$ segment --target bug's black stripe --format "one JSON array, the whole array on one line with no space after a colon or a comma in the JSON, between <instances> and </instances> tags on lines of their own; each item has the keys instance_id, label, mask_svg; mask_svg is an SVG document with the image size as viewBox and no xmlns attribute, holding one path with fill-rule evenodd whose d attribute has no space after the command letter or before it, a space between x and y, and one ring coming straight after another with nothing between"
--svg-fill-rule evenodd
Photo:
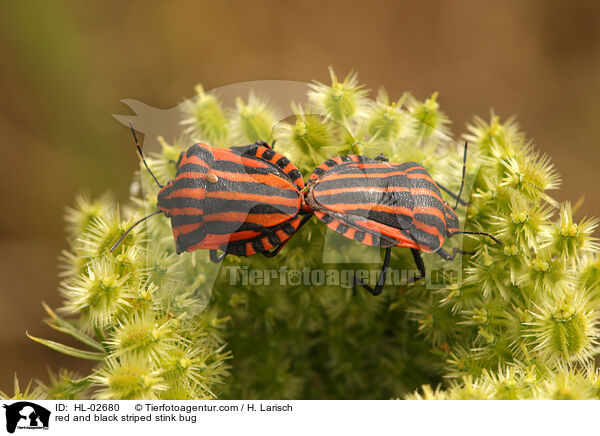
<instances>
[{"instance_id":1,"label":"bug's black stripe","mask_svg":"<svg viewBox=\"0 0 600 436\"><path fill-rule=\"evenodd\" d=\"M204 203L204 215L207 217L213 214L221 214L229 212L246 212L249 214L285 214L293 216L297 213L297 208L289 206L270 204L266 201L265 203L260 203L242 200L237 200L214 198L206 196Z\"/></svg>"},{"instance_id":2,"label":"bug's black stripe","mask_svg":"<svg viewBox=\"0 0 600 436\"><path fill-rule=\"evenodd\" d=\"M250 224L237 221L228 222L224 221L206 221L203 227L204 231L209 234L218 235L234 234L234 233L243 231L244 230L255 230L260 232L264 232L264 227L257 225L253 228ZM242 227L246 227L243 230Z\"/></svg>"},{"instance_id":3,"label":"bug's black stripe","mask_svg":"<svg viewBox=\"0 0 600 436\"><path fill-rule=\"evenodd\" d=\"M265 233L269 230L260 224L244 222L234 221L231 222L227 221L206 221L203 225L205 231L209 234L216 234L220 235L225 234L246 231L253 231L261 233Z\"/></svg>"},{"instance_id":4,"label":"bug's black stripe","mask_svg":"<svg viewBox=\"0 0 600 436\"><path fill-rule=\"evenodd\" d=\"M232 243L228 244L224 251L229 254L236 256L247 256L246 243L246 242L241 243L235 242L237 243Z\"/></svg>"},{"instance_id":5,"label":"bug's black stripe","mask_svg":"<svg viewBox=\"0 0 600 436\"><path fill-rule=\"evenodd\" d=\"M203 221L203 215L197 214L199 215L174 215L171 220L173 228L174 227L178 227L184 225L195 224Z\"/></svg>"},{"instance_id":6,"label":"bug's black stripe","mask_svg":"<svg viewBox=\"0 0 600 436\"><path fill-rule=\"evenodd\" d=\"M207 233L214 234L223 234L247 231L253 231L258 232L262 235L272 236L274 241L280 239L274 232L280 228L280 226L265 227L262 225L254 223L243 222L211 221L207 221L204 225ZM271 242L275 245L278 245L281 241L279 242ZM233 230L234 231L228 231L226 230Z\"/></svg>"},{"instance_id":7,"label":"bug's black stripe","mask_svg":"<svg viewBox=\"0 0 600 436\"><path fill-rule=\"evenodd\" d=\"M373 174L397 173L412 174L412 172L407 173L403 167L399 165L391 163L385 163L380 161L364 162L359 162L350 160L336 165L325 170L326 176L330 176L335 177L336 174L350 174L361 175L366 173Z\"/></svg>"},{"instance_id":8,"label":"bug's black stripe","mask_svg":"<svg viewBox=\"0 0 600 436\"><path fill-rule=\"evenodd\" d=\"M353 238L357 241L360 242L364 240L365 236L365 232L357 230L355 233Z\"/></svg>"},{"instance_id":9,"label":"bug's black stripe","mask_svg":"<svg viewBox=\"0 0 600 436\"><path fill-rule=\"evenodd\" d=\"M402 206L411 209L413 205L413 201L410 192L371 192L364 190L349 190L345 192L333 194L321 194L316 189L316 198L319 203L325 206L335 204L361 205L365 208L372 208L372 206L377 204L391 206Z\"/></svg>"},{"instance_id":10,"label":"bug's black stripe","mask_svg":"<svg viewBox=\"0 0 600 436\"><path fill-rule=\"evenodd\" d=\"M204 226L199 229L186 234L182 234L178 235L176 241L176 245L178 253L186 250L189 246L194 245L201 242L206 236L207 232Z\"/></svg>"},{"instance_id":11,"label":"bug's black stripe","mask_svg":"<svg viewBox=\"0 0 600 436\"><path fill-rule=\"evenodd\" d=\"M412 223L413 218L409 215L399 214L394 214L386 212L366 209L350 209L346 212L350 214L368 218L368 219L399 229L409 229Z\"/></svg>"},{"instance_id":12,"label":"bug's black stripe","mask_svg":"<svg viewBox=\"0 0 600 436\"><path fill-rule=\"evenodd\" d=\"M410 188L422 188L427 189L434 192L440 196L441 196L439 189L435 183L431 179L411 178L407 178Z\"/></svg>"},{"instance_id":13,"label":"bug's black stripe","mask_svg":"<svg viewBox=\"0 0 600 436\"><path fill-rule=\"evenodd\" d=\"M284 168L290 163L289 159L288 159L284 156L280 158L276 163L279 167L283 169Z\"/></svg>"},{"instance_id":14,"label":"bug's black stripe","mask_svg":"<svg viewBox=\"0 0 600 436\"><path fill-rule=\"evenodd\" d=\"M437 216L429 214L422 213L414 214L414 219L424 224L434 227L439 230L445 228L445 223ZM439 233L443 235L443 231Z\"/></svg>"},{"instance_id":15,"label":"bug's black stripe","mask_svg":"<svg viewBox=\"0 0 600 436\"><path fill-rule=\"evenodd\" d=\"M257 168L247 165L245 165L240 162L225 160L220 160L216 161L211 165L211 169L226 172L241 174L273 174L275 171L279 177L284 174L281 169L262 160L259 158L253 157L251 159L255 160L266 166Z\"/></svg>"},{"instance_id":16,"label":"bug's black stripe","mask_svg":"<svg viewBox=\"0 0 600 436\"><path fill-rule=\"evenodd\" d=\"M420 206L434 207L439 209L443 212L444 207L441 201L435 197L428 195L413 195L413 200L414 204L413 208Z\"/></svg>"},{"instance_id":17,"label":"bug's black stripe","mask_svg":"<svg viewBox=\"0 0 600 436\"><path fill-rule=\"evenodd\" d=\"M252 241L252 246L257 253L261 253L261 252L265 251L265 249L262 239L257 239Z\"/></svg>"},{"instance_id":18,"label":"bug's black stripe","mask_svg":"<svg viewBox=\"0 0 600 436\"><path fill-rule=\"evenodd\" d=\"M167 201L171 209L175 208L179 209L180 208L194 208L198 209L203 210L204 206L204 201L195 198L185 197L176 197L165 201Z\"/></svg>"},{"instance_id":19,"label":"bug's black stripe","mask_svg":"<svg viewBox=\"0 0 600 436\"><path fill-rule=\"evenodd\" d=\"M288 181L292 182L296 179L292 179L290 175L286 173L280 168L269 161L265 161L260 158L251 158L267 166L264 168L254 168L247 165L239 164L237 162L225 161L216 161L211 168L212 169L226 173L256 175L270 175L281 178ZM296 186L290 186L289 190L298 190ZM227 176L220 176L223 178L227 178Z\"/></svg>"},{"instance_id":20,"label":"bug's black stripe","mask_svg":"<svg viewBox=\"0 0 600 436\"><path fill-rule=\"evenodd\" d=\"M341 223L337 225L336 231L343 234L344 233L348 230L348 226L342 223Z\"/></svg>"},{"instance_id":21,"label":"bug's black stripe","mask_svg":"<svg viewBox=\"0 0 600 436\"><path fill-rule=\"evenodd\" d=\"M294 169L288 173L292 181L296 181L297 179L302 178L302 175L299 170L295 169Z\"/></svg>"},{"instance_id":22,"label":"bug's black stripe","mask_svg":"<svg viewBox=\"0 0 600 436\"><path fill-rule=\"evenodd\" d=\"M318 177L323 175L324 173L325 175L326 170L322 168L318 167L319 168L315 168L311 176L313 179L315 175L318 176Z\"/></svg>"},{"instance_id":23,"label":"bug's black stripe","mask_svg":"<svg viewBox=\"0 0 600 436\"><path fill-rule=\"evenodd\" d=\"M185 188L203 188L206 184L206 180L202 177L197 176L201 173L190 172L186 172L178 174L177 179L173 181L173 186L175 190Z\"/></svg>"},{"instance_id":24,"label":"bug's black stripe","mask_svg":"<svg viewBox=\"0 0 600 436\"><path fill-rule=\"evenodd\" d=\"M277 202L277 198L293 199L297 199L299 195L297 190L293 189L290 185L290 189L284 189L274 186L270 186L260 182L256 182L234 181L226 179L224 177L215 183L210 183L206 185L207 190L206 197L210 196L211 192L219 192L223 191L240 193L238 194L243 198L244 194L249 193L265 197L265 202L267 201L267 197L272 197L271 201Z\"/></svg>"},{"instance_id":25,"label":"bug's black stripe","mask_svg":"<svg viewBox=\"0 0 600 436\"><path fill-rule=\"evenodd\" d=\"M333 221L333 219L330 215L326 214L324 214L323 218L321 220L326 224L328 224Z\"/></svg>"},{"instance_id":26,"label":"bug's black stripe","mask_svg":"<svg viewBox=\"0 0 600 436\"><path fill-rule=\"evenodd\" d=\"M338 179L329 179L325 178L321 180L315 188L315 193L323 190L345 188L363 188L376 187L376 188L389 186L408 187L407 177L402 175L396 175L398 176L393 176L373 178L361 177Z\"/></svg>"},{"instance_id":27,"label":"bug's black stripe","mask_svg":"<svg viewBox=\"0 0 600 436\"><path fill-rule=\"evenodd\" d=\"M193 188L197 188L204 189L207 181L203 178L192 178L192 176L199 173L186 172L180 175L184 176L179 179L174 180L169 192L176 191L180 189ZM184 177L189 176L191 177Z\"/></svg>"},{"instance_id":28,"label":"bug's black stripe","mask_svg":"<svg viewBox=\"0 0 600 436\"><path fill-rule=\"evenodd\" d=\"M254 156L257 154L258 147L259 147L263 146L261 144L255 143L256 144L252 144L241 146L234 146L230 147L230 150L239 155Z\"/></svg>"},{"instance_id":29,"label":"bug's black stripe","mask_svg":"<svg viewBox=\"0 0 600 436\"><path fill-rule=\"evenodd\" d=\"M198 144L196 144L187 149L186 155L188 158L192 156L196 156L209 165L214 161L214 157L212 153L205 147Z\"/></svg>"},{"instance_id":30,"label":"bug's black stripe","mask_svg":"<svg viewBox=\"0 0 600 436\"><path fill-rule=\"evenodd\" d=\"M429 175L429 173L424 167L419 164L415 162L406 162L399 166L403 169L403 170L407 172L407 174L419 173L420 174L425 174Z\"/></svg>"},{"instance_id":31,"label":"bug's black stripe","mask_svg":"<svg viewBox=\"0 0 600 436\"><path fill-rule=\"evenodd\" d=\"M282 224L282 231L290 236L294 234L296 230L296 227L295 227L288 222Z\"/></svg>"},{"instance_id":32,"label":"bug's black stripe","mask_svg":"<svg viewBox=\"0 0 600 436\"><path fill-rule=\"evenodd\" d=\"M282 243L281 239L274 233L272 233L268 235L268 239L271 244L275 246L276 246Z\"/></svg>"},{"instance_id":33,"label":"bug's black stripe","mask_svg":"<svg viewBox=\"0 0 600 436\"><path fill-rule=\"evenodd\" d=\"M441 245L438 237L430 233L421 230L414 227L410 229L411 236L421 247L427 247L429 251L435 251L440 248Z\"/></svg>"},{"instance_id":34,"label":"bug's black stripe","mask_svg":"<svg viewBox=\"0 0 600 436\"><path fill-rule=\"evenodd\" d=\"M262 158L266 160L270 160L274 157L276 152L273 150L269 148L265 150L262 155Z\"/></svg>"},{"instance_id":35,"label":"bug's black stripe","mask_svg":"<svg viewBox=\"0 0 600 436\"><path fill-rule=\"evenodd\" d=\"M198 164L187 162L189 163L185 163L178 167L177 174L178 175L184 173L198 173L205 174L208 172L208 168L205 167Z\"/></svg>"}]
</instances>

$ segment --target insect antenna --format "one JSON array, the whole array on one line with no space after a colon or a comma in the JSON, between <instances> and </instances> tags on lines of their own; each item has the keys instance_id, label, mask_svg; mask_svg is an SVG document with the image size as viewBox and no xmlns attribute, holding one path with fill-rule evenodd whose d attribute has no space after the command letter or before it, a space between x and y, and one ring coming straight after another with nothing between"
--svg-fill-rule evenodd
<instances>
[{"instance_id":1,"label":"insect antenna","mask_svg":"<svg viewBox=\"0 0 600 436\"><path fill-rule=\"evenodd\" d=\"M456 210L458 206L460 201L460 197L462 193L464 185L466 172L467 152L467 150L468 142L465 142L464 151L463 163L462 174L461 185L458 193L456 196L456 203L454 207L454 210Z\"/></svg>"},{"instance_id":2,"label":"insect antenna","mask_svg":"<svg viewBox=\"0 0 600 436\"><path fill-rule=\"evenodd\" d=\"M129 125L131 129L138 152L147 170L154 180L158 186L162 190L163 186L157 179L150 169L147 163L143 154L142 149L140 145L134 128L132 123L130 122L129 121Z\"/></svg>"},{"instance_id":3,"label":"insect antenna","mask_svg":"<svg viewBox=\"0 0 600 436\"><path fill-rule=\"evenodd\" d=\"M486 236L490 238L499 244L504 245L501 241L489 233L483 232L474 232L464 231L461 231L457 232L454 233L458 234L464 234L479 235Z\"/></svg>"},{"instance_id":4,"label":"insect antenna","mask_svg":"<svg viewBox=\"0 0 600 436\"><path fill-rule=\"evenodd\" d=\"M134 228L139 224L146 220L147 219L157 214L163 212L160 210L158 210L139 220L129 227L125 232L116 242L109 251L111 253L119 246L124 239L131 231Z\"/></svg>"}]
</instances>

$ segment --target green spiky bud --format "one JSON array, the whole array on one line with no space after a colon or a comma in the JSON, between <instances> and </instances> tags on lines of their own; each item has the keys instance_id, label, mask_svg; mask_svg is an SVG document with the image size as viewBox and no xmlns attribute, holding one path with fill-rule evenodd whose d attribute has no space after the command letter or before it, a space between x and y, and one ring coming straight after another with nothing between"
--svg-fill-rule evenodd
<instances>
[{"instance_id":1,"label":"green spiky bud","mask_svg":"<svg viewBox=\"0 0 600 436\"><path fill-rule=\"evenodd\" d=\"M229 134L228 122L225 111L216 95L204 91L202 85L197 85L195 89L197 95L195 99L185 103L183 110L187 118L182 121L182 125L187 126L185 131L190 134L195 141L205 142L214 146L226 146Z\"/></svg>"},{"instance_id":2,"label":"green spiky bud","mask_svg":"<svg viewBox=\"0 0 600 436\"><path fill-rule=\"evenodd\" d=\"M330 67L331 86L318 82L311 83L308 95L309 101L319 114L329 118L333 121L344 126L347 125L349 119L354 116L360 116L364 113L366 106L366 102L365 98L366 92L362 85L358 85L357 73L349 73L342 82L339 82L334 70Z\"/></svg>"},{"instance_id":3,"label":"green spiky bud","mask_svg":"<svg viewBox=\"0 0 600 436\"><path fill-rule=\"evenodd\" d=\"M259 141L264 141L269 142L273 136L273 130L280 118L277 114L274 108L270 107L266 101L259 98L251 91L246 104L239 96L236 100L236 110L233 115L231 123L231 129L234 142L239 144L252 143Z\"/></svg>"},{"instance_id":4,"label":"green spiky bud","mask_svg":"<svg viewBox=\"0 0 600 436\"><path fill-rule=\"evenodd\" d=\"M423 102L418 101L413 96L407 95L407 105L409 114L415 121L414 128L417 136L423 138L435 137L439 139L448 137L449 132L448 125L450 122L449 118L439 109L439 103L437 102L438 92L434 92L431 97Z\"/></svg>"},{"instance_id":5,"label":"green spiky bud","mask_svg":"<svg viewBox=\"0 0 600 436\"><path fill-rule=\"evenodd\" d=\"M130 305L129 301L134 295L132 290L127 284L128 276L122 276L117 272L115 263L106 256L98 261L90 264L86 273L65 280L62 285L62 292L66 299L64 310L71 313L83 313L88 316L94 326L103 326L107 324Z\"/></svg>"},{"instance_id":6,"label":"green spiky bud","mask_svg":"<svg viewBox=\"0 0 600 436\"><path fill-rule=\"evenodd\" d=\"M157 399L161 391L165 390L166 388L160 375L160 371L155 369L152 365L150 361L137 355L131 355L125 354L118 359L108 358L105 366L92 377L94 384L99 387L96 398L106 400Z\"/></svg>"},{"instance_id":7,"label":"green spiky bud","mask_svg":"<svg viewBox=\"0 0 600 436\"><path fill-rule=\"evenodd\" d=\"M546 361L553 365L574 361L585 362L589 360L596 348L599 331L596 324L598 317L596 311L589 307L587 300L579 294L570 292L565 292L544 300L538 308L531 312L535 319L530 325L530 332L528 336L534 340L535 345L534 350Z\"/></svg>"}]
</instances>

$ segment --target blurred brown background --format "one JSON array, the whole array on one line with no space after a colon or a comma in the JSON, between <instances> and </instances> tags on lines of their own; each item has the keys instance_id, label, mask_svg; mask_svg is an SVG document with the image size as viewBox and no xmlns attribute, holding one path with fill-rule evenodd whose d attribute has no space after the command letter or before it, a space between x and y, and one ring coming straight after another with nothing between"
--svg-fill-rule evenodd
<instances>
[{"instance_id":1,"label":"blurred brown background","mask_svg":"<svg viewBox=\"0 0 600 436\"><path fill-rule=\"evenodd\" d=\"M41 299L56 307L61 303L56 290L57 255L65 245L62 218L64 208L83 187L96 194L111 190L126 201L129 181L138 162L127 129L112 118L111 113L129 113L119 100L130 97L159 108L168 108L193 95L193 86L201 81L207 89L231 83L259 79L328 80L327 66L333 65L342 78L352 68L371 90L384 85L394 99L406 90L423 99L437 89L442 108L453 121L453 133L460 134L474 113L488 120L491 107L503 118L516 114L522 127L538 148L550 154L564 180L556 199L577 201L584 194L587 199L577 216L600 215L598 181L600 158L600 2L591 0L555 2L535 1L316 2L304 1L205 2L2 2L0 21L0 181L2 211L0 221L0 390L10 389L15 370L24 383L32 377L47 378L45 367L81 365L76 359L61 356L26 339L25 330L42 337L60 338L42 324Z\"/></svg>"}]
</instances>

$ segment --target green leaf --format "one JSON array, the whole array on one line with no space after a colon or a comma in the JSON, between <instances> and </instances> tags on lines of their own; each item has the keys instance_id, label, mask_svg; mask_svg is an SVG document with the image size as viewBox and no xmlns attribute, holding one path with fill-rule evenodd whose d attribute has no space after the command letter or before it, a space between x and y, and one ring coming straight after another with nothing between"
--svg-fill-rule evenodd
<instances>
[{"instance_id":1,"label":"green leaf","mask_svg":"<svg viewBox=\"0 0 600 436\"><path fill-rule=\"evenodd\" d=\"M42 305L52 320L47 320L46 323L51 327L56 330L66 334L91 347L103 352L105 351L102 344L82 332L67 321L58 316L44 301Z\"/></svg>"},{"instance_id":2,"label":"green leaf","mask_svg":"<svg viewBox=\"0 0 600 436\"><path fill-rule=\"evenodd\" d=\"M86 351L77 349L57 342L45 339L35 337L26 332L27 336L34 341L46 346L59 352L64 354L83 359L90 360L100 361L104 360L105 354L101 353Z\"/></svg>"}]
</instances>

